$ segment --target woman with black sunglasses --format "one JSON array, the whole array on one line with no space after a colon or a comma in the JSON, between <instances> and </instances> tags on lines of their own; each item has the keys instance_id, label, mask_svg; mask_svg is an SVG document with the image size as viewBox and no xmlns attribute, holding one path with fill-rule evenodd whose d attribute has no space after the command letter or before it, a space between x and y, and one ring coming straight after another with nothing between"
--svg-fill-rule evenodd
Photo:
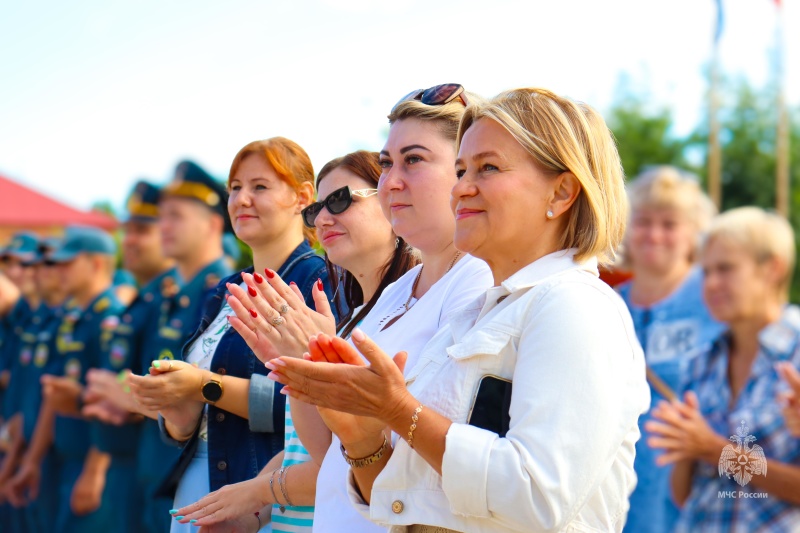
<instances>
[{"instance_id":1,"label":"woman with black sunglasses","mask_svg":"<svg viewBox=\"0 0 800 533\"><path fill-rule=\"evenodd\" d=\"M402 346L411 356L407 368L412 368L416 356L431 337L450 320L453 312L473 299L492 283L487 264L457 251L453 245L454 217L449 205L450 191L455 183L456 133L468 99L461 85L449 84L413 92L401 100L389 114L390 128L389 137L380 155L382 172L378 186L378 196L382 210L397 235L418 250L422 263L381 291L375 306L362 319L359 313L340 333L347 336L355 326L369 332L381 346L390 351ZM301 306L291 289L276 275L260 286L257 297L232 289L231 305L240 320L231 320L260 359L269 360L281 354L301 358L314 334L333 332L333 325L325 326L317 315ZM316 409L301 402L290 402L296 430L315 462L321 462L321 470L316 482L314 532L383 531L351 508L345 489L348 467L340 454L338 438L333 438ZM278 315L285 305L289 310L284 316L286 323L274 328L264 318ZM325 208L315 221L319 234L325 235ZM290 486L293 471L284 471ZM337 209L335 198L324 203ZM253 318L247 309L256 309L258 317ZM256 330L257 336L246 333Z\"/></svg>"}]
</instances>

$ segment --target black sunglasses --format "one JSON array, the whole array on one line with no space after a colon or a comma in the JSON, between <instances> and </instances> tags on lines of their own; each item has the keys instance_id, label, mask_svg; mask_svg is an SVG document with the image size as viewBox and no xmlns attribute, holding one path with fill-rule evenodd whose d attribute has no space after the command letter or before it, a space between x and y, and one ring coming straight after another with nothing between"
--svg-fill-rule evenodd
<instances>
[{"instance_id":1,"label":"black sunglasses","mask_svg":"<svg viewBox=\"0 0 800 533\"><path fill-rule=\"evenodd\" d=\"M316 218L323 208L327 208L330 213L335 215L340 214L347 210L352 204L354 196L366 198L377 194L378 190L373 188L351 190L348 185L330 193L324 200L312 203L301 211L302 218L305 225L310 228L314 228Z\"/></svg>"},{"instance_id":2,"label":"black sunglasses","mask_svg":"<svg viewBox=\"0 0 800 533\"><path fill-rule=\"evenodd\" d=\"M398 101L391 110L394 111L401 102L412 100L418 100L422 103L431 106L444 105L459 98L464 106L468 106L468 102L463 85L451 83L438 85L427 89L419 89L411 92Z\"/></svg>"}]
</instances>

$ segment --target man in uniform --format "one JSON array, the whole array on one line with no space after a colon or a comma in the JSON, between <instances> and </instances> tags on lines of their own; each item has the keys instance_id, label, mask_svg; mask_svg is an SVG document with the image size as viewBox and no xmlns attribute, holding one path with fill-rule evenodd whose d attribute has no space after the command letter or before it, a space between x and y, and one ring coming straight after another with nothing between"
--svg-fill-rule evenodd
<instances>
[{"instance_id":1,"label":"man in uniform","mask_svg":"<svg viewBox=\"0 0 800 533\"><path fill-rule=\"evenodd\" d=\"M121 314L119 323L114 331L103 359L101 368L90 370L87 376L88 386L84 397L86 404L82 411L84 415L98 418L106 423L101 426L99 447L125 466L126 476L121 485L108 493L118 519L117 531L123 532L150 531L143 510L149 506L146 499L152 499L152 488L132 482L137 476L137 452L139 445L141 416L135 413L139 408L125 390L124 375L132 366L139 367L145 339L154 332L148 330L160 309L162 285L174 284L175 274L171 260L163 255L158 219L159 188L141 180L135 186L128 202L129 217L123 227L122 253L124 266L135 278L141 288L136 297ZM141 413L154 418L158 414Z\"/></svg>"},{"instance_id":2,"label":"man in uniform","mask_svg":"<svg viewBox=\"0 0 800 533\"><path fill-rule=\"evenodd\" d=\"M19 346L18 365L13 376L15 385L19 392L14 394L18 398L17 410L22 418L22 438L26 453L20 457L22 466L33 436L41 405L41 391L40 379L52 364L51 349L58 326L63 318L63 303L65 295L55 264L47 261L47 255L58 244L56 239L45 239L40 242L38 251L35 256L25 263L33 270L36 289L40 303L18 340ZM54 488L52 453L43 458L42 476L46 481L41 487L38 497L32 504L27 506L24 511L25 531L36 532L50 531L47 516L56 504L56 494ZM23 498L17 496L11 491L5 495L18 507L27 503ZM11 483L0 483L10 490Z\"/></svg>"},{"instance_id":3,"label":"man in uniform","mask_svg":"<svg viewBox=\"0 0 800 533\"><path fill-rule=\"evenodd\" d=\"M147 374L153 359L180 359L182 347L198 326L205 293L218 284L219 280L232 273L223 256L222 235L230 225L227 210L227 194L224 187L193 162L184 161L177 166L173 180L162 189L159 205L159 223L164 254L175 260L176 279L168 278L163 280L160 288L162 300L141 351L141 358L132 370L138 374ZM148 488L147 499L142 510L146 518L147 531L169 531L171 521L168 512L172 505L172 494L162 493L157 499L154 495L180 455L180 450L163 444L156 420L149 418L144 422L139 443L138 472L140 479Z\"/></svg>"},{"instance_id":4,"label":"man in uniform","mask_svg":"<svg viewBox=\"0 0 800 533\"><path fill-rule=\"evenodd\" d=\"M39 240L35 233L21 232L14 235L10 244L3 252L4 271L9 280L16 288L14 299L5 306L3 334L0 347L0 407L2 422L0 430L0 487L4 486L13 474L24 447L22 431L22 416L18 409L22 389L18 378L24 364L20 361L20 342L24 332L32 327L36 309L39 304L39 298L30 261L34 259L38 248ZM25 515L23 511L11 508L4 504L0 510L0 525L11 530L19 530L24 527Z\"/></svg>"},{"instance_id":5,"label":"man in uniform","mask_svg":"<svg viewBox=\"0 0 800 533\"><path fill-rule=\"evenodd\" d=\"M99 229L79 226L67 227L62 244L50 254L49 260L57 264L61 284L70 299L65 306L64 316L57 330L53 358L52 374L42 376L44 403L56 413L54 417L45 415L46 409L42 410L34 434L32 447L41 454L41 442L52 439L55 455L55 467L58 489L58 508L51 510L50 525L53 530L66 533L77 532L109 531L116 528L114 510L102 496L108 479L113 479L118 466L112 462L110 454L99 450L97 430L79 416L80 399L87 369L98 366L116 325L121 307L113 292L111 284L116 260L116 246L111 236ZM23 479L21 485L30 484L31 479Z\"/></svg>"}]
</instances>

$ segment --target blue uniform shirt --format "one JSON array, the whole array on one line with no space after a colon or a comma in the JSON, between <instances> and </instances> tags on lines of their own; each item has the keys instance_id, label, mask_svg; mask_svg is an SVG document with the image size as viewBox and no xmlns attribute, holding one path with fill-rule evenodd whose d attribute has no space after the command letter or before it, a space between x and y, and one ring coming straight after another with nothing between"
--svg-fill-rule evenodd
<instances>
[{"instance_id":1,"label":"blue uniform shirt","mask_svg":"<svg viewBox=\"0 0 800 533\"><path fill-rule=\"evenodd\" d=\"M172 269L158 276L139 290L137 296L120 315L118 323L112 334L106 350L102 355L99 368L116 372L140 366L141 352L144 341L150 333L147 329L155 319L162 299L161 292L162 284L169 284L166 280L174 278L176 274ZM102 451L118 456L135 457L138 446L139 424L129 424L118 426L98 424L95 434L97 447Z\"/></svg>"},{"instance_id":2,"label":"blue uniform shirt","mask_svg":"<svg viewBox=\"0 0 800 533\"><path fill-rule=\"evenodd\" d=\"M20 298L4 320L3 337L0 348L0 372L8 371L10 375L7 389L0 394L0 405L3 418L8 419L18 411L21 383L15 379L14 374L19 372L19 358L20 340L24 331L33 317L34 312L25 298Z\"/></svg>"},{"instance_id":3,"label":"blue uniform shirt","mask_svg":"<svg viewBox=\"0 0 800 533\"><path fill-rule=\"evenodd\" d=\"M618 291L628 307L632 317L637 336L644 350L646 363L673 391L679 391L690 360L700 347L707 346L723 331L723 326L710 315L702 296L702 270L694 266L681 286L666 298L648 308L637 306L630 301L630 282L619 287ZM643 425L651 418L648 412L640 417L639 426L642 436L636 445L634 468L638 478L637 485L630 499L630 509L625 528L625 533L670 533L678 516L678 509L672 501L670 483L671 467L656 466L655 460L662 452L650 448L646 442L647 436ZM664 398L651 386L651 408Z\"/></svg>"},{"instance_id":4,"label":"blue uniform shirt","mask_svg":"<svg viewBox=\"0 0 800 533\"><path fill-rule=\"evenodd\" d=\"M55 348L55 336L63 316L63 308L60 306L53 308L43 304L36 311L33 318L22 335L19 353L21 393L19 397L19 409L23 416L23 436L26 442L30 442L37 422L41 403L41 386L40 379L43 374L49 372L53 365L51 355Z\"/></svg>"},{"instance_id":5,"label":"blue uniform shirt","mask_svg":"<svg viewBox=\"0 0 800 533\"><path fill-rule=\"evenodd\" d=\"M122 306L116 298L112 288L107 288L83 309L72 303L68 304L56 335L56 361L53 370L55 375L68 377L84 383L86 371L90 368L99 367L102 355L107 349L112 334L118 322L118 316L122 310ZM81 419L57 416L55 425L54 446L56 453L61 456L71 458L82 458L94 443L90 427L100 422L89 423Z\"/></svg>"}]
</instances>

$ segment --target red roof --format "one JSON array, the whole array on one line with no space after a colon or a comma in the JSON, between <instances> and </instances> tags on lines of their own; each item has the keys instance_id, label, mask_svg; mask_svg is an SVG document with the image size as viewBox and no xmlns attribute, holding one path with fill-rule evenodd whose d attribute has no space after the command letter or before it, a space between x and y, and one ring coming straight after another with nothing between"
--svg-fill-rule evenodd
<instances>
[{"instance_id":1,"label":"red roof","mask_svg":"<svg viewBox=\"0 0 800 533\"><path fill-rule=\"evenodd\" d=\"M93 226L109 230L113 229L118 225L115 219L104 213L91 211L87 212L75 209L0 175L0 226L13 226L31 228L47 226L63 226L71 224L79 224Z\"/></svg>"}]
</instances>

